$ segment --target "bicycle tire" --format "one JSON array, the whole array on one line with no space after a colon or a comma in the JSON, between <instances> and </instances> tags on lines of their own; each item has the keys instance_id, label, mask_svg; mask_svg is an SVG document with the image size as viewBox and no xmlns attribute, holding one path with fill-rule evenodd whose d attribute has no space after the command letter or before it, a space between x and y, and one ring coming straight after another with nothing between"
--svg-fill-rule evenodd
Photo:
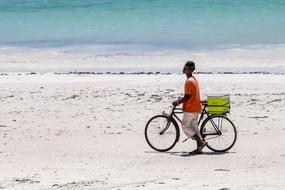
<instances>
[{"instance_id":1,"label":"bicycle tire","mask_svg":"<svg viewBox=\"0 0 285 190\"><path fill-rule=\"evenodd\" d=\"M157 115L153 117L147 122L145 129L145 138L149 146L153 149L160 152L164 152L168 151L173 148L178 141L179 139L180 133L178 125L174 119L169 116L165 115ZM165 133L161 134L160 135L161 132L166 126L169 121L169 127ZM163 142L166 142L164 146L160 146L159 143L161 139L166 141ZM160 120L165 123L163 123L158 126L155 124ZM153 135L160 139L159 142L155 142L156 139L153 138ZM168 137L171 132L174 133ZM152 131L154 130L155 132Z\"/></svg>"},{"instance_id":2,"label":"bicycle tire","mask_svg":"<svg viewBox=\"0 0 285 190\"><path fill-rule=\"evenodd\" d=\"M235 126L231 120L227 117L224 115L212 115L206 119L205 120L202 124L200 130L201 135L203 140L207 141L207 147L211 150L217 152L225 152L231 149L234 145L236 141L237 137L237 131ZM228 142L223 145L221 145L223 140L228 140ZM218 130L214 129L216 128L214 127L218 127ZM224 125L223 122L227 124Z\"/></svg>"}]
</instances>

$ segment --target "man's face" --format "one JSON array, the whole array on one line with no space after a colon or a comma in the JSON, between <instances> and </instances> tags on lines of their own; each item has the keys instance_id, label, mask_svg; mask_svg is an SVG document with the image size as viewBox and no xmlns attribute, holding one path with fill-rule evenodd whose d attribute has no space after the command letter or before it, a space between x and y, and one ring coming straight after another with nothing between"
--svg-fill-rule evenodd
<instances>
[{"instance_id":1,"label":"man's face","mask_svg":"<svg viewBox=\"0 0 285 190\"><path fill-rule=\"evenodd\" d=\"M193 72L192 69L188 68L190 67L184 66L183 70L183 74L186 74L187 75L192 73Z\"/></svg>"}]
</instances>

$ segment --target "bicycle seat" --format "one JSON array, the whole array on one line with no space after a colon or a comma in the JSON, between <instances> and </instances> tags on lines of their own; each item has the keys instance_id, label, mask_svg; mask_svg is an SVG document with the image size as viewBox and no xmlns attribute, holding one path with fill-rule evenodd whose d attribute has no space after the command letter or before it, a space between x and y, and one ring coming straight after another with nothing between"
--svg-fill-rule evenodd
<instances>
[{"instance_id":1,"label":"bicycle seat","mask_svg":"<svg viewBox=\"0 0 285 190\"><path fill-rule=\"evenodd\" d=\"M203 105L207 105L207 100L201 100L201 104Z\"/></svg>"}]
</instances>

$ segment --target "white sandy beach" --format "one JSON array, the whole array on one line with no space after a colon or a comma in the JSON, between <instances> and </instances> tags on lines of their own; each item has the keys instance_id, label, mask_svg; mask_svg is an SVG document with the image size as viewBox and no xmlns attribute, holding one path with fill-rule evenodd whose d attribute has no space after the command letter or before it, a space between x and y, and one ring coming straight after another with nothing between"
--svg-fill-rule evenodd
<instances>
[{"instance_id":1,"label":"white sandy beach","mask_svg":"<svg viewBox=\"0 0 285 190\"><path fill-rule=\"evenodd\" d=\"M245 74L223 75L196 75L199 80L203 97L209 92L225 92L231 94L232 106L230 117L234 122L238 130L238 139L234 147L227 153L221 154L215 153L206 148L204 155L190 155L186 153L195 149L195 144L192 140L182 143L185 137L183 133L180 141L169 153L155 153L147 144L144 138L144 126L150 117L163 111L170 111L170 105L171 101L182 95L185 76L173 74L167 75L113 75L37 74L14 74L0 75L0 100L1 104L0 117L0 189L50 190L107 189L207 189L212 190L267 189L285 189L285 140L284 109L285 101L285 75L249 75Z\"/></svg>"}]
</instances>

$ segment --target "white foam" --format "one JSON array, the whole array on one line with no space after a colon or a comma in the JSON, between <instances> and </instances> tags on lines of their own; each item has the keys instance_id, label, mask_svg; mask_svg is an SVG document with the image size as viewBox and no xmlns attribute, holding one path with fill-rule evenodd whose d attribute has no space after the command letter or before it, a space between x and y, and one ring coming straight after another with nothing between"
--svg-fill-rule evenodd
<instances>
[{"instance_id":1,"label":"white foam","mask_svg":"<svg viewBox=\"0 0 285 190\"><path fill-rule=\"evenodd\" d=\"M192 60L196 62L197 66L197 71L210 72L221 72L230 71L234 72L259 71L281 73L285 73L285 44L258 45L244 46L235 46L224 48L205 48L193 49L188 48L182 49L178 49L140 45L106 45L82 45L59 47L32 48L30 47L0 47L0 72L42 71L50 72L65 71L94 71L98 72L117 71L131 72L140 71L180 72L183 65L187 60Z\"/></svg>"}]
</instances>

